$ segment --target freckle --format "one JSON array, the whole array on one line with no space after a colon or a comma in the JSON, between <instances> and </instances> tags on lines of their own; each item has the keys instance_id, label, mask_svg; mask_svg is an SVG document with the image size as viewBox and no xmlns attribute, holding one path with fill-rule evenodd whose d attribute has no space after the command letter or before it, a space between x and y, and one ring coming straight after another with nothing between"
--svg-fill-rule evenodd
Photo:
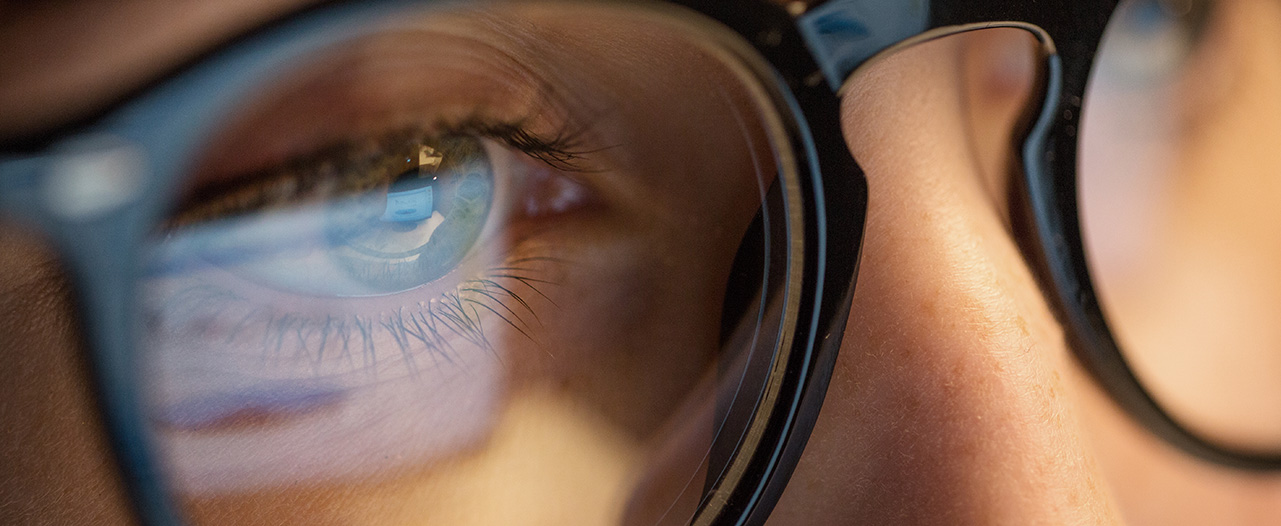
<instances>
[{"instance_id":1,"label":"freckle","mask_svg":"<svg viewBox=\"0 0 1281 526\"><path fill-rule=\"evenodd\" d=\"M1016 324L1020 331L1023 336L1030 336L1030 331L1026 319L1022 315L1018 316Z\"/></svg>"},{"instance_id":2,"label":"freckle","mask_svg":"<svg viewBox=\"0 0 1281 526\"><path fill-rule=\"evenodd\" d=\"M921 309L924 313L928 314L933 315L937 313L937 305L933 298L924 300L921 305Z\"/></svg>"}]
</instances>

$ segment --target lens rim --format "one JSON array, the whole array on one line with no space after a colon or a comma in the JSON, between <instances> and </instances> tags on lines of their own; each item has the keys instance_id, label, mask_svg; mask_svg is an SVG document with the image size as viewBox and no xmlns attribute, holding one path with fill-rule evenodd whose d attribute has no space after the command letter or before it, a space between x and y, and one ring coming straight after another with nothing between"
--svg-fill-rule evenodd
<instances>
[{"instance_id":1,"label":"lens rim","mask_svg":"<svg viewBox=\"0 0 1281 526\"><path fill-rule=\"evenodd\" d=\"M150 454L132 360L137 322L124 313L133 312L132 285L138 276L135 253L148 227L166 206L150 195L172 195L172 168L150 159L143 182L123 205L92 216L69 217L51 208L41 194L51 175L48 168L71 139L136 128L151 114L177 111L196 94L217 95L204 83L227 72L235 57L296 46L309 38L334 43L359 22L405 6L444 3L385 0L356 4L325 3L275 21L195 59L175 73L135 90L101 112L39 134L4 141L0 150L0 209L39 224L64 253L78 290L102 413L140 518L144 524L179 524ZM839 127L839 102L799 32L795 18L820 5L857 4L856 0L773 2L765 0L676 0L669 3L705 14L739 35L747 44L734 44L765 59L753 69L776 89L777 104L795 117L787 128L797 159L803 206L804 256L793 350L779 377L780 402L763 422L759 447L743 453L743 479L725 492L719 511L705 513L709 524L762 524L785 487L818 416L848 316L863 233L867 200L866 180L846 148ZM941 0L928 3L928 21L921 33L944 34L964 26L1009 21L1041 29L1050 47L1045 57L1044 97L1032 112L1020 143L1024 169L1020 223L1037 248L1028 251L1059 310L1079 359L1123 409L1158 436L1202 459L1246 469L1281 470L1281 454L1233 450L1202 439L1175 421L1150 396L1126 364L1096 299L1084 253L1076 202L1077 139L1081 109L1094 54L1117 0L1049 0L1033 3L1022 0ZM148 150L190 141L190 137L168 137L147 144ZM164 150L175 159L190 153L180 149ZM659 5L643 0L616 0L628 4Z\"/></svg>"},{"instance_id":2,"label":"lens rim","mask_svg":"<svg viewBox=\"0 0 1281 526\"><path fill-rule=\"evenodd\" d=\"M0 145L0 151L27 152L0 157L1 208L35 220L67 259L81 302L89 353L104 420L139 518L145 524L178 524L182 521L160 471L157 451L149 434L140 385L138 300L132 293L142 273L139 254L146 235L172 204L180 177L223 113L243 92L293 57L352 38L401 9L447 6L449 2L387 0L361 3L329 4L309 8L241 37L93 117L46 134ZM767 385L773 402L759 405L750 425L751 445L737 449L730 462L734 476L723 479L700 508L697 523L718 524L764 521L794 468L820 407L847 313L866 206L866 185L840 139L837 98L827 87L805 81L817 70L786 11L776 4L747 0L728 10L718 2L691 1L662 4L622 0L619 5L652 8L683 5L712 18L731 29L708 27L707 31L766 87L765 97L784 116L779 139L791 150L787 213L793 255L784 292L789 302L791 330L774 362ZM34 196L56 175L50 167L87 137L111 141L126 150L142 153L145 169L129 198L90 216L67 217ZM829 247L824 200L855 219L841 221L842 235Z\"/></svg>"},{"instance_id":3,"label":"lens rim","mask_svg":"<svg viewBox=\"0 0 1281 526\"><path fill-rule=\"evenodd\" d=\"M1098 15L1038 24L1064 53L1051 59L1046 82L1047 97L1035 124L1029 130L1023 151L1024 176L1020 181L1024 198L1018 205L1021 223L1035 243L1034 257L1040 276L1054 299L1074 351L1087 370L1124 411L1157 436L1188 453L1208 461L1241 469L1267 471L1281 469L1281 449L1266 451L1243 449L1215 441L1186 427L1153 397L1131 368L1101 306L1088 263L1078 204L1079 135L1081 114L1098 47L1119 0L1093 2Z\"/></svg>"}]
</instances>

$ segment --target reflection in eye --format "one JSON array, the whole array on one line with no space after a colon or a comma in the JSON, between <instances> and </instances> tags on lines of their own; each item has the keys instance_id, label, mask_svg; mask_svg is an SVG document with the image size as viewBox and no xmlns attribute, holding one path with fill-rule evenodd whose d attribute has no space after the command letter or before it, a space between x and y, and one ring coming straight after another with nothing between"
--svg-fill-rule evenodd
<instances>
[{"instance_id":1,"label":"reflection in eye","mask_svg":"<svg viewBox=\"0 0 1281 526\"><path fill-rule=\"evenodd\" d=\"M165 371L154 388L152 418L158 429L186 436L172 455L188 491L216 494L283 482L366 476L451 451L488 426L501 369L494 357L531 345L537 318L529 297L542 295L543 274L555 259L521 245L519 229L535 215L512 213L508 186L530 187L524 180L559 176L558 171L536 156L499 143L516 142L491 131L517 129L514 125L471 128L436 134L410 130L330 148L247 177L237 176L196 189L153 240L147 274L149 344L154 350L149 366ZM372 462L358 454L330 455L329 437L357 432L380 437L374 442L399 453ZM225 440L248 440L259 448L253 456L236 456ZM299 464L298 442L316 442L304 465ZM542 140L539 152L568 152L562 143ZM411 406L418 414L412 421L391 416ZM415 428L370 431L371 422Z\"/></svg>"},{"instance_id":2,"label":"reflection in eye","mask_svg":"<svg viewBox=\"0 0 1281 526\"><path fill-rule=\"evenodd\" d=\"M387 523L601 524L616 521L658 451L707 448L720 417L713 383L757 397L725 356L767 360L775 353L781 314L755 307L725 314L727 276L766 190L793 168L781 117L751 71L691 28L594 6L520 6L397 19L392 27L307 57L253 87L209 134L188 182L194 187L153 239L143 283L147 414L174 492L199 524L362 523L367 510ZM701 463L663 468L663 478L689 483L689 495L701 494ZM722 353L721 327L741 329L731 354ZM533 503L534 516L507 504ZM657 507L672 497L655 489Z\"/></svg>"},{"instance_id":3,"label":"reflection in eye","mask_svg":"<svg viewBox=\"0 0 1281 526\"><path fill-rule=\"evenodd\" d=\"M386 140L375 151L356 155L344 151L339 162L308 163L249 185L222 192L183 211L173 221L156 261L168 267L201 259L263 284L295 293L334 296L371 296L405 291L436 280L452 270L472 248L486 222L494 194L493 167L479 139L468 137L451 137L435 140L413 135Z\"/></svg>"},{"instance_id":4,"label":"reflection in eye","mask_svg":"<svg viewBox=\"0 0 1281 526\"><path fill-rule=\"evenodd\" d=\"M451 270L471 247L485 222L493 194L491 168L478 142L472 139L445 140L440 147L450 155L447 161L430 146L420 145L418 159L407 157L406 163L411 166L383 191L358 197L348 206L335 207L327 219L327 235L337 249L333 256L339 266L372 290L380 292L397 292L433 281Z\"/></svg>"},{"instance_id":5,"label":"reflection in eye","mask_svg":"<svg viewBox=\"0 0 1281 526\"><path fill-rule=\"evenodd\" d=\"M497 139L572 158L563 142L543 141L525 133L519 142L493 131L519 132L517 126L474 126L469 130L436 135L414 130L388 134L378 139L346 144L275 167L260 175L198 189L165 225L152 247L148 286L153 298L149 332L162 360L193 378L216 378L207 393L188 385L156 412L164 425L190 430L235 427L243 414L294 412L297 404L276 404L279 393L314 392L316 379L328 376L351 388L367 383L380 375L418 375L421 365L467 361L459 355L495 353L492 331L505 325L528 339L535 314L525 295L541 295L546 281L536 277L552 259L506 244L521 219L497 202L499 183L530 187L518 180L554 177L546 160L476 137L485 131ZM230 396L246 390L268 394L252 397ZM343 391L342 386L325 384L320 391ZM491 228L488 241L481 234Z\"/></svg>"}]
</instances>

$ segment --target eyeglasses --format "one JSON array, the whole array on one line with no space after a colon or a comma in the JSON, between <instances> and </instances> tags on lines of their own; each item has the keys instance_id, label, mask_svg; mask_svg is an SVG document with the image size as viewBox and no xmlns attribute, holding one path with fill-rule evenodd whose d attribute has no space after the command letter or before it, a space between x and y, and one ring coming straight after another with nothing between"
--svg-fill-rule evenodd
<instances>
[{"instance_id":1,"label":"eyeglasses","mask_svg":"<svg viewBox=\"0 0 1281 526\"><path fill-rule=\"evenodd\" d=\"M83 329L111 438L142 520L156 524L242 522L285 511L303 516L366 498L394 519L521 521L512 502L528 502L565 522L734 524L763 522L784 488L817 417L849 311L868 195L865 181L839 134L838 94L867 65L903 47L962 32L999 27L1024 29L1036 38L1043 63L1038 93L1019 134L1026 216L1044 275L1084 363L1124 408L1156 433L1197 456L1251 469L1281 467L1281 434L1248 418L1205 419L1205 406L1183 403L1142 337L1124 354L1112 331L1119 321L1132 328L1123 300L1100 308L1091 277L1108 274L1103 239L1116 221L1089 197L1093 174L1091 137L1107 137L1107 121L1090 117L1113 80L1141 95L1126 51L1194 42L1221 4L1144 1L1114 2L770 2L552 2L527 3L375 2L318 6L247 36L85 123L13 146L0 164L0 205L6 214L47 237L63 257L82 307ZM1102 297L1127 293L1103 280Z\"/></svg>"}]
</instances>

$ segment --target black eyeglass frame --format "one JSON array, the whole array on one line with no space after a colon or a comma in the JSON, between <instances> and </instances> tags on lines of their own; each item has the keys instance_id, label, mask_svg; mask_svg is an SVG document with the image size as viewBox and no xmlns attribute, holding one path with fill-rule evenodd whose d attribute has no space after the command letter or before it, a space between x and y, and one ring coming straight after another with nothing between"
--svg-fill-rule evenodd
<instances>
[{"instance_id":1,"label":"black eyeglass frame","mask_svg":"<svg viewBox=\"0 0 1281 526\"><path fill-rule=\"evenodd\" d=\"M1024 164L1022 222L1039 248L1032 252L1081 360L1119 405L1156 434L1188 452L1208 460L1247 469L1281 469L1281 455L1233 450L1197 437L1162 409L1132 373L1112 336L1092 287L1077 217L1076 167L1081 108L1094 55L1117 0L1014 0L913 2L864 0L776 3L761 1L676 0L669 3L698 11L738 33L770 64L768 74L780 86L781 104L791 107L797 119L788 129L802 168L815 182L804 188L804 235L815 243L806 243L799 327L808 333L796 335L781 383L780 411L771 411L761 425L761 444L741 454L742 482L723 492L724 498L695 519L699 524L761 524L781 495L816 421L835 360L854 288L867 199L866 181L846 148L840 132L838 86L858 68L898 47L975 29L1014 27L1031 31L1042 44L1041 98L1030 106L1024 130L1015 140ZM79 291L92 367L112 442L139 514L144 524L175 524L177 515L158 481L157 469L145 447L137 394L129 392L127 351L134 339L130 333L131 287L130 263L109 256L138 246L149 211L136 209L85 221L66 221L36 208L43 162L64 139L90 128L134 96L102 112L46 134L0 144L0 171L0 210L33 220L63 249ZM820 13L843 13L874 26L877 17L865 14L889 9L916 10L921 22L851 56L822 42ZM330 2L302 11L239 38L220 49L230 49L266 39L299 20L351 16L338 12L340 2ZM181 81L185 68L134 93L138 95L166 82ZM216 58L221 50L202 55L193 64Z\"/></svg>"},{"instance_id":2,"label":"black eyeglass frame","mask_svg":"<svg viewBox=\"0 0 1281 526\"><path fill-rule=\"evenodd\" d=\"M1078 359L1119 406L1148 430L1178 448L1204 460L1241 469L1265 471L1281 469L1281 450L1263 452L1237 448L1210 440L1190 430L1157 402L1129 365L1100 304L1092 279L1080 222L1077 185L1082 110L1096 52L1119 0L1105 0L1086 2L1058 1L1051 7L1037 3L1038 16L1031 5L1014 2L1010 11L1021 10L1020 19L1037 26L1059 51L1047 61L1044 104L1024 140L1016 142L1017 151L1021 152L1024 177L1017 180L1019 225L1035 241L1036 249L1029 254L1056 308ZM962 19L975 16L976 12L951 14Z\"/></svg>"},{"instance_id":3,"label":"black eyeglass frame","mask_svg":"<svg viewBox=\"0 0 1281 526\"><path fill-rule=\"evenodd\" d=\"M1121 408L1151 432L1189 454L1211 462L1241 469L1267 471L1281 469L1281 450L1263 451L1242 449L1211 440L1191 430L1160 405L1132 371L1101 306L1093 284L1078 212L1077 174L1082 111L1096 52L1120 0L1052 0L1037 2L1004 0L980 2L930 2L928 20L922 30L878 51L878 55L854 64L850 72L900 48L967 31L1004 27L1026 29L1040 41L1043 61L1038 88L1041 96L1030 103L1013 141L1023 172L1012 192L1014 229L1031 240L1032 247L1023 247L1067 332L1072 349L1085 368ZM843 0L832 0L819 6L837 4Z\"/></svg>"},{"instance_id":4,"label":"black eyeglass frame","mask_svg":"<svg viewBox=\"0 0 1281 526\"><path fill-rule=\"evenodd\" d=\"M258 79L268 77L283 60L358 36L403 9L436 8L457 3L445 1L384 0L364 3L330 2L314 6L246 34L127 97L97 115L47 134L0 145L0 198L0 213L34 226L58 249L77 295L87 359L111 444L140 523L162 525L181 523L148 433L139 377L137 300L133 292L141 273L140 255L145 238L173 201L181 174L222 110ZM793 327L770 368L768 403L757 406L743 440L709 489L693 520L699 524L741 522L749 510L770 509L778 494L765 491L767 482L790 472L817 415L847 315L866 205L866 185L845 148L839 132L837 100L831 91L818 85L794 92L787 85L816 69L797 37L768 46L796 60L770 65L761 60L746 42L723 27L705 26L710 42L720 45L754 75L781 114L785 148L794 154L790 190L797 205L785 213L793 243L778 244L801 252L786 263L794 266L787 292ZM83 153L117 162L121 144L102 143L105 137L145 148L142 169L132 171L138 180L105 180L106 185L129 188L117 202L91 195L92 210L65 209L48 196ZM738 34L760 36L790 28L787 16L743 21ZM835 225L845 236L829 247L824 202L838 203L852 214ZM618 2L661 9L677 3ZM850 174L839 178L822 178L823 173Z\"/></svg>"},{"instance_id":5,"label":"black eyeglass frame","mask_svg":"<svg viewBox=\"0 0 1281 526\"><path fill-rule=\"evenodd\" d=\"M917 8L928 11L925 24L871 53L861 53L854 57L826 56L820 48L815 50L831 86L843 85L860 68L901 48L968 31L1005 27L1024 29L1041 43L1041 73L1034 96L1024 114L1023 125L1011 136L1023 171L1011 193L1016 231L1032 240L1033 247L1023 247L1065 327L1073 351L1092 376L1123 410L1154 434L1186 452L1204 460L1241 469L1267 471L1281 469L1281 450L1263 451L1240 449L1210 440L1194 432L1160 405L1133 372L1108 322L1093 285L1078 212L1077 174L1082 111L1096 53L1120 0L1051 0L1045 1L992 0L980 2L930 2ZM808 15L843 4L853 6L874 21L878 16L868 6L879 2L852 0L831 0L795 10L803 27ZM819 47L810 33L811 49Z\"/></svg>"}]
</instances>

